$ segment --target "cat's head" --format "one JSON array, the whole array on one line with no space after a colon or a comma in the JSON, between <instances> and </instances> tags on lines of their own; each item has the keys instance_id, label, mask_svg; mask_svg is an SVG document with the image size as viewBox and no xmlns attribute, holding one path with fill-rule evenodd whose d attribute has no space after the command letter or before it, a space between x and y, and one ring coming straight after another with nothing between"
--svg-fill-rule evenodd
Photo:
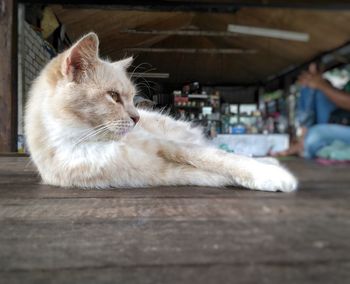
<instances>
[{"instance_id":1,"label":"cat's head","mask_svg":"<svg viewBox=\"0 0 350 284\"><path fill-rule=\"evenodd\" d=\"M134 126L139 119L139 114L133 103L133 100L136 90L126 71L133 61L132 57L114 62L103 60L99 57L99 41L96 33L89 33L78 41L69 49L64 52L54 59L48 67L46 73L49 84L53 85L54 92L50 98L53 111L56 117L72 125L83 125L89 127L101 127L105 126L109 131L117 133L124 133Z\"/></svg>"}]
</instances>

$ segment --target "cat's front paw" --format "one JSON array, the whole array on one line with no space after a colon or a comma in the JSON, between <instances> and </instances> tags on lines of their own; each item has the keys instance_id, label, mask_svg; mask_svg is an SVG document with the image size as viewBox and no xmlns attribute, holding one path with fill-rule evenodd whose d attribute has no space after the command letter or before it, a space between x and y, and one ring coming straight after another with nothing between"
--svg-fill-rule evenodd
<instances>
[{"instance_id":1,"label":"cat's front paw","mask_svg":"<svg viewBox=\"0 0 350 284\"><path fill-rule=\"evenodd\" d=\"M253 174L253 179L251 188L256 190L269 191L274 191L291 192L296 190L298 185L297 179L289 172L285 169L279 166L271 165L264 165L261 169Z\"/></svg>"}]
</instances>

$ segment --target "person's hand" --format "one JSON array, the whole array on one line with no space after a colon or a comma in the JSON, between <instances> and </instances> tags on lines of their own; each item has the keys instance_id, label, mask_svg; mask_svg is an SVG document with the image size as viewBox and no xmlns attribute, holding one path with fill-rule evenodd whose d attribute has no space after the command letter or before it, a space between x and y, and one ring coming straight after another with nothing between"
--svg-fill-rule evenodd
<instances>
[{"instance_id":1,"label":"person's hand","mask_svg":"<svg viewBox=\"0 0 350 284\"><path fill-rule=\"evenodd\" d=\"M299 77L297 82L301 85L309 87L315 89L321 89L326 86L328 86L328 82L322 77L322 73L317 70L317 68L316 64L312 63L311 65L310 63L309 69L308 71L304 71Z\"/></svg>"},{"instance_id":2,"label":"person's hand","mask_svg":"<svg viewBox=\"0 0 350 284\"><path fill-rule=\"evenodd\" d=\"M309 72L304 72L299 76L298 81L298 83L301 85L309 87L315 89L322 89L323 87L328 85L327 81L319 74L312 74Z\"/></svg>"}]
</instances>

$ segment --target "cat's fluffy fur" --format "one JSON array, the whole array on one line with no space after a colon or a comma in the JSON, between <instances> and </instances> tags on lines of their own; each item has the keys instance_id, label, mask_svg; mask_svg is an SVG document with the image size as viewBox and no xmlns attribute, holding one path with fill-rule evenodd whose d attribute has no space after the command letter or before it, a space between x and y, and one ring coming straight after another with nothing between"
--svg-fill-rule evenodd
<instances>
[{"instance_id":1,"label":"cat's fluffy fur","mask_svg":"<svg viewBox=\"0 0 350 284\"><path fill-rule=\"evenodd\" d=\"M132 59L128 58L114 63L102 60L98 55L98 39L95 33L90 33L81 39L69 49L56 57L45 67L32 86L25 116L25 126L27 142L32 158L40 173L44 183L67 187L103 188L112 187L137 187L167 185L192 185L217 186L236 185L258 190L291 192L297 188L297 181L288 171L277 165L263 163L253 159L224 152L209 145L200 130L183 121L177 121L168 116L155 112L135 109L132 101L136 91L126 72L127 67L131 64Z\"/></svg>"}]
</instances>

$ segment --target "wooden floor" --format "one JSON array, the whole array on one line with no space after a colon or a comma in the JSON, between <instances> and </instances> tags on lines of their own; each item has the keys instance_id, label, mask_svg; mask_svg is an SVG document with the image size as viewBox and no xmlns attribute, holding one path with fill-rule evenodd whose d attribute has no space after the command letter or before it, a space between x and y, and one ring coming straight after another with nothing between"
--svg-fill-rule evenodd
<instances>
[{"instance_id":1,"label":"wooden floor","mask_svg":"<svg viewBox=\"0 0 350 284\"><path fill-rule=\"evenodd\" d=\"M94 190L65 189L46 186L38 183L39 179L25 157L0 157L0 283L183 283L333 283L349 283L350 277L350 167L338 166L329 168L298 160L288 162L288 166L301 178L300 190L294 194L268 193L229 188L225 189L188 187L172 188Z\"/></svg>"}]
</instances>

